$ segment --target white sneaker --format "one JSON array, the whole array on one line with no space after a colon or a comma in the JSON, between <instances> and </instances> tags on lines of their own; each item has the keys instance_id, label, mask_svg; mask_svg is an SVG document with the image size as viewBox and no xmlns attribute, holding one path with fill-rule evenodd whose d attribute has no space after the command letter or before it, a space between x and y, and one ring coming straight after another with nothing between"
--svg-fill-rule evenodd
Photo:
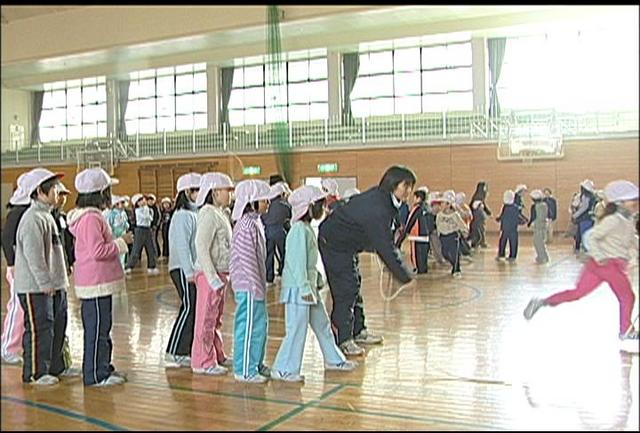
<instances>
[{"instance_id":1,"label":"white sneaker","mask_svg":"<svg viewBox=\"0 0 640 433\"><path fill-rule=\"evenodd\" d=\"M147 274L152 275L159 275L160 273L159 269L157 268L149 268L151 269L147 269Z\"/></svg>"},{"instance_id":2,"label":"white sneaker","mask_svg":"<svg viewBox=\"0 0 640 433\"><path fill-rule=\"evenodd\" d=\"M359 364L355 361L347 360L346 361L336 364L329 364L325 363L325 370L336 371L351 371L355 369Z\"/></svg>"},{"instance_id":3,"label":"white sneaker","mask_svg":"<svg viewBox=\"0 0 640 433\"><path fill-rule=\"evenodd\" d=\"M461 279L462 277L462 273L460 272L454 272L456 273L452 273L454 274L452 275L454 279Z\"/></svg>"},{"instance_id":4,"label":"white sneaker","mask_svg":"<svg viewBox=\"0 0 640 433\"><path fill-rule=\"evenodd\" d=\"M59 379L53 375L45 374L38 379L36 380L32 380L31 384L35 385L44 386L54 385L59 383Z\"/></svg>"},{"instance_id":5,"label":"white sneaker","mask_svg":"<svg viewBox=\"0 0 640 433\"><path fill-rule=\"evenodd\" d=\"M368 333L368 330L364 329L359 334L354 337L355 343L368 345L379 344L383 343L383 337L375 335Z\"/></svg>"},{"instance_id":6,"label":"white sneaker","mask_svg":"<svg viewBox=\"0 0 640 433\"><path fill-rule=\"evenodd\" d=\"M223 366L219 365L214 367L200 368L192 368L192 372L195 374L209 375L216 376L224 375L228 373L228 369Z\"/></svg>"},{"instance_id":7,"label":"white sneaker","mask_svg":"<svg viewBox=\"0 0 640 433\"><path fill-rule=\"evenodd\" d=\"M240 382L249 383L258 383L260 384L265 383L269 380L264 376L258 374L251 376L246 377L237 374L233 376L235 376L235 380Z\"/></svg>"},{"instance_id":8,"label":"white sneaker","mask_svg":"<svg viewBox=\"0 0 640 433\"><path fill-rule=\"evenodd\" d=\"M3 353L1 357L2 359L2 363L10 365L18 365L23 363L23 359L20 355L12 353Z\"/></svg>"},{"instance_id":9,"label":"white sneaker","mask_svg":"<svg viewBox=\"0 0 640 433\"><path fill-rule=\"evenodd\" d=\"M82 376L82 370L78 368L70 367L69 367L59 374L58 377L77 377Z\"/></svg>"},{"instance_id":10,"label":"white sneaker","mask_svg":"<svg viewBox=\"0 0 640 433\"><path fill-rule=\"evenodd\" d=\"M277 371L272 371L270 377L275 380L283 381L288 382L303 382L305 379L303 375L295 374L287 372Z\"/></svg>"},{"instance_id":11,"label":"white sneaker","mask_svg":"<svg viewBox=\"0 0 640 433\"><path fill-rule=\"evenodd\" d=\"M125 382L128 381L128 376L126 372L117 371L113 371L111 374L111 376L116 376L122 378Z\"/></svg>"},{"instance_id":12,"label":"white sneaker","mask_svg":"<svg viewBox=\"0 0 640 433\"><path fill-rule=\"evenodd\" d=\"M357 345L354 340L350 339L342 343L339 347L341 349L345 356L358 356L364 354L364 349Z\"/></svg>"},{"instance_id":13,"label":"white sneaker","mask_svg":"<svg viewBox=\"0 0 640 433\"><path fill-rule=\"evenodd\" d=\"M132 269L130 268L126 268L124 271L125 274L130 275L132 273Z\"/></svg>"},{"instance_id":14,"label":"white sneaker","mask_svg":"<svg viewBox=\"0 0 640 433\"><path fill-rule=\"evenodd\" d=\"M271 376L271 368L263 364L261 365L259 365L258 370L260 375L261 375L268 378Z\"/></svg>"},{"instance_id":15,"label":"white sneaker","mask_svg":"<svg viewBox=\"0 0 640 433\"><path fill-rule=\"evenodd\" d=\"M167 353L164 355L165 367L170 368L191 367L191 360L190 356L174 355Z\"/></svg>"},{"instance_id":16,"label":"white sneaker","mask_svg":"<svg viewBox=\"0 0 640 433\"><path fill-rule=\"evenodd\" d=\"M525 318L525 319L530 320L538 310L541 307L545 305L543 300L538 298L532 298L526 307L523 313Z\"/></svg>"},{"instance_id":17,"label":"white sneaker","mask_svg":"<svg viewBox=\"0 0 640 433\"><path fill-rule=\"evenodd\" d=\"M127 381L124 378L118 375L111 374L110 376L98 383L92 385L90 386L100 387L104 387L123 384Z\"/></svg>"},{"instance_id":18,"label":"white sneaker","mask_svg":"<svg viewBox=\"0 0 640 433\"><path fill-rule=\"evenodd\" d=\"M501 262L505 262L505 257L497 256L495 258L496 261Z\"/></svg>"}]
</instances>

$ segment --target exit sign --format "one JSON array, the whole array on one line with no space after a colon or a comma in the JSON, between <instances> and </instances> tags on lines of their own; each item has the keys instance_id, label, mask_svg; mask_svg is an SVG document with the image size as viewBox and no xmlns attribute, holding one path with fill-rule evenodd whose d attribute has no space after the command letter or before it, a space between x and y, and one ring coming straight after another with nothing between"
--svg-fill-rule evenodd
<instances>
[{"instance_id":1,"label":"exit sign","mask_svg":"<svg viewBox=\"0 0 640 433\"><path fill-rule=\"evenodd\" d=\"M317 165L317 169L319 173L334 173L338 171L338 164L336 163L322 163L324 164L319 164Z\"/></svg>"},{"instance_id":2,"label":"exit sign","mask_svg":"<svg viewBox=\"0 0 640 433\"><path fill-rule=\"evenodd\" d=\"M248 167L243 167L243 175L253 176L254 175L259 175L261 172L261 167L259 166L246 166Z\"/></svg>"}]
</instances>

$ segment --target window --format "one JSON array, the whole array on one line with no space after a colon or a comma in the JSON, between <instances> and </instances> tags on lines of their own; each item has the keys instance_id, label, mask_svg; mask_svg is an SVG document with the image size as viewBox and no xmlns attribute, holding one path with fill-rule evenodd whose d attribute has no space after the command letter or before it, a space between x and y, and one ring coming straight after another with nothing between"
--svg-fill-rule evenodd
<instances>
[{"instance_id":1,"label":"window","mask_svg":"<svg viewBox=\"0 0 640 433\"><path fill-rule=\"evenodd\" d=\"M229 105L229 120L231 126L252 125L270 123L281 121L305 121L328 118L328 86L327 57L313 58L291 59L285 63L282 71L281 82L286 83L279 86L268 85L270 78L269 64L251 65L240 65L235 67L231 95Z\"/></svg>"},{"instance_id":2,"label":"window","mask_svg":"<svg viewBox=\"0 0 640 433\"><path fill-rule=\"evenodd\" d=\"M625 111L638 109L638 89L639 61L638 30L620 24L615 28L597 28L577 30L564 30L551 33L512 38L507 40L498 88L499 103L502 111L530 109L552 109L562 112Z\"/></svg>"},{"instance_id":3,"label":"window","mask_svg":"<svg viewBox=\"0 0 640 433\"><path fill-rule=\"evenodd\" d=\"M357 79L351 94L351 106L354 117L360 117L427 112L458 111L473 110L472 58L471 43L467 41L431 46L399 48L383 51L363 53L359 56L360 63Z\"/></svg>"},{"instance_id":4,"label":"window","mask_svg":"<svg viewBox=\"0 0 640 433\"><path fill-rule=\"evenodd\" d=\"M198 63L135 72L130 74L129 98L125 116L127 134L163 132L198 129L207 129L207 84L206 63Z\"/></svg>"},{"instance_id":5,"label":"window","mask_svg":"<svg viewBox=\"0 0 640 433\"><path fill-rule=\"evenodd\" d=\"M45 84L42 111L39 126L40 139L42 143L90 138L106 137L106 77L97 77L87 78L80 80L71 80Z\"/></svg>"}]
</instances>

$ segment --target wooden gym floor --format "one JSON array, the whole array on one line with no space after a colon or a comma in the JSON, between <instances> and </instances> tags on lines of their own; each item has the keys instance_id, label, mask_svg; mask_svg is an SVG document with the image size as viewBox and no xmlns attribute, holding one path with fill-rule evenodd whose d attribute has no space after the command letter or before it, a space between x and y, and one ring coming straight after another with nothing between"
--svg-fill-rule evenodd
<instances>
[{"instance_id":1,"label":"wooden gym floor","mask_svg":"<svg viewBox=\"0 0 640 433\"><path fill-rule=\"evenodd\" d=\"M80 378L63 379L59 385L44 389L21 384L19 367L2 365L1 430L319 430L549 430L594 429L639 430L639 356L621 351L617 342L618 304L612 292L604 285L582 301L542 310L528 323L521 314L530 297L572 287L582 266L572 253L570 241L559 239L550 246L551 263L545 266L535 265L531 236L523 234L517 264L495 263L496 235L489 236L490 249L478 251L472 264L462 263L463 279L452 280L447 267L430 265L430 273L420 277L417 290L404 292L392 301L384 302L379 291L390 294L374 257L366 253L361 260L366 317L369 329L386 337L383 345L369 347L358 369L351 373L323 372L323 359L313 333L309 332L302 372L307 377L304 385L271 381L265 385L236 384L232 376L208 377L193 375L189 369L165 369L161 363L168 337L177 312L178 298L163 262L161 276L148 277L142 269L135 270L128 282L128 291L114 298L114 365L129 374L128 384L104 389L84 388ZM271 365L283 335L283 306L276 303L278 286L268 292L270 321L267 363ZM70 289L68 330L75 366L82 366L82 328L78 303ZM232 351L233 299L228 292L224 323L225 348ZM2 311L4 320L7 291L3 280ZM632 279L637 294L638 267L632 268Z\"/></svg>"}]
</instances>

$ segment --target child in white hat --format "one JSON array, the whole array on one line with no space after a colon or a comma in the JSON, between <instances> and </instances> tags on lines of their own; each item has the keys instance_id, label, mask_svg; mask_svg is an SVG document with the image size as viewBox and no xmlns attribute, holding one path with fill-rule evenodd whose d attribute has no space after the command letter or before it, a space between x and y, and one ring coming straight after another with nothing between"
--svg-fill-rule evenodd
<instances>
[{"instance_id":1,"label":"child in white hat","mask_svg":"<svg viewBox=\"0 0 640 433\"><path fill-rule=\"evenodd\" d=\"M495 220L500 223L501 234L499 239L498 252L496 259L498 261L504 261L506 252L506 246L508 240L510 253L507 259L510 262L515 262L518 251L518 226L527 223L527 219L522 214L520 209L515 203L515 193L511 190L506 190L503 195L503 206L500 214Z\"/></svg>"},{"instance_id":2,"label":"child in white hat","mask_svg":"<svg viewBox=\"0 0 640 433\"><path fill-rule=\"evenodd\" d=\"M64 360L63 349L67 320L66 290L69 285L63 247L60 241L59 233L51 212L58 199L59 192L57 185L64 174L55 173L43 168L36 168L25 174L23 188L31 200L31 205L21 219L16 235L14 289L18 295L25 317L25 328L23 338L23 361L22 378L23 382L39 385L55 385L66 368ZM45 260L44 251L49 252Z\"/></svg>"},{"instance_id":3,"label":"child in white hat","mask_svg":"<svg viewBox=\"0 0 640 433\"><path fill-rule=\"evenodd\" d=\"M160 231L162 235L163 242L161 256L162 260L167 260L169 256L169 248L170 248L168 236L168 232L173 211L173 204L172 199L168 197L164 197L161 201L160 208L161 215L160 220Z\"/></svg>"},{"instance_id":4,"label":"child in white hat","mask_svg":"<svg viewBox=\"0 0 640 433\"><path fill-rule=\"evenodd\" d=\"M436 221L436 225L442 247L442 253L445 258L452 266L451 273L454 278L462 278L460 267L460 236L468 236L468 230L462 219L455 209L455 192L451 190L447 190L443 194L441 199L443 203L442 210L437 214Z\"/></svg>"},{"instance_id":5,"label":"child in white hat","mask_svg":"<svg viewBox=\"0 0 640 433\"><path fill-rule=\"evenodd\" d=\"M588 259L584 266L574 289L560 292L543 299L535 298L531 299L524 311L524 316L528 321L542 306L555 306L580 299L592 292L603 282L607 282L616 296L620 305L619 327L618 334L620 339L638 340L638 329L633 330L631 319L635 298L626 270L632 257L637 256L638 248L638 238L632 215L638 210L638 186L626 180L619 180L609 183L604 190L607 205L605 215L600 223L595 225L586 235L584 240L588 245Z\"/></svg>"},{"instance_id":6,"label":"child in white hat","mask_svg":"<svg viewBox=\"0 0 640 433\"><path fill-rule=\"evenodd\" d=\"M111 203L112 207L106 211L105 217L111 229L114 239L123 236L129 229L129 223L127 215L124 209L125 198L122 196L113 195ZM125 267L127 251L120 254L120 261L123 268Z\"/></svg>"},{"instance_id":7,"label":"child in white hat","mask_svg":"<svg viewBox=\"0 0 640 433\"><path fill-rule=\"evenodd\" d=\"M188 173L179 177L177 181L177 194L175 207L168 233L169 242L172 246L169 253L168 269L180 300L180 307L170 334L165 355L165 367L191 367L191 354L196 307L196 288L194 279L196 258L195 240L197 221L197 207L195 203L200 187L201 175L197 173Z\"/></svg>"},{"instance_id":8,"label":"child in white hat","mask_svg":"<svg viewBox=\"0 0 640 433\"><path fill-rule=\"evenodd\" d=\"M541 264L549 263L549 258L546 247L546 241L548 229L548 207L544 200L544 195L542 191L538 189L534 189L530 194L533 201L530 212L530 218L527 227L531 227L533 224L533 241L536 252L536 263Z\"/></svg>"},{"instance_id":9,"label":"child in white hat","mask_svg":"<svg viewBox=\"0 0 640 433\"><path fill-rule=\"evenodd\" d=\"M239 182L235 188L235 203L232 213L232 220L237 222L233 228L230 252L230 277L235 300L237 306L234 319L234 371L236 380L249 383L265 383L270 375L270 369L263 364L266 351L268 320L265 298L266 286L266 245L264 229L259 217L267 212L272 193L268 183L260 180L249 179Z\"/></svg>"},{"instance_id":10,"label":"child in white hat","mask_svg":"<svg viewBox=\"0 0 640 433\"><path fill-rule=\"evenodd\" d=\"M191 368L195 374L215 375L226 374L233 362L225 355L222 334L222 319L229 276L229 262L232 228L226 209L229 205L234 184L229 176L223 173L213 172L202 176L195 204L198 208L195 243L197 257L194 278L196 289L196 306L193 343L191 350Z\"/></svg>"},{"instance_id":11,"label":"child in white hat","mask_svg":"<svg viewBox=\"0 0 640 433\"><path fill-rule=\"evenodd\" d=\"M7 305L7 313L5 317L1 341L1 355L3 363L14 365L22 363L23 359L20 354L22 350L22 336L24 332L24 314L17 294L14 289L15 268L14 270L15 256L16 236L19 223L31 202L29 195L24 186L25 177L27 173L22 173L17 180L17 187L9 201L5 224L2 229L2 246L7 264L6 278L10 292Z\"/></svg>"},{"instance_id":12,"label":"child in white hat","mask_svg":"<svg viewBox=\"0 0 640 433\"><path fill-rule=\"evenodd\" d=\"M157 257L154 243L152 237L152 230L151 228L153 216L152 210L147 206L146 199L143 194L137 193L132 196L131 201L134 211L134 242L125 267L125 273L130 274L133 268L137 265L141 258L142 250L144 248L147 258L147 273L153 275L158 275L159 271L156 267L156 259Z\"/></svg>"},{"instance_id":13,"label":"child in white hat","mask_svg":"<svg viewBox=\"0 0 640 433\"><path fill-rule=\"evenodd\" d=\"M84 384L90 386L108 386L122 384L127 380L124 375L117 373L111 363L112 355L112 343L110 334L112 323L112 297L125 289L125 278L119 256L127 251L127 245L133 241L132 233L123 233L121 237L114 238L101 212L111 203L111 186L120 183L111 177L102 168L90 168L82 171L76 176L75 185L78 195L75 208L68 214L69 228L75 239L76 260L74 264L74 284L76 295L81 301L81 312L84 335L83 378Z\"/></svg>"},{"instance_id":14,"label":"child in white hat","mask_svg":"<svg viewBox=\"0 0 640 433\"><path fill-rule=\"evenodd\" d=\"M289 198L292 209L292 226L286 240L288 254L286 256L280 295L280 302L285 304L286 333L276 356L270 378L291 382L303 381L305 377L300 374L308 326L310 325L319 343L325 362L325 370L351 371L357 366L356 362L346 360L345 356L337 346L331 330L330 320L318 291L324 284L323 278L316 268L319 253L316 236L310 224L312 220L323 218L325 200L328 194L313 186L303 186L296 189Z\"/></svg>"},{"instance_id":15,"label":"child in white hat","mask_svg":"<svg viewBox=\"0 0 640 433\"><path fill-rule=\"evenodd\" d=\"M595 193L595 187L593 181L586 179L580 183L580 193L579 204L572 216L572 221L574 221L577 226L575 241L575 253L578 254L583 249L582 238L585 232L593 226L594 222L593 213L597 200Z\"/></svg>"}]
</instances>

